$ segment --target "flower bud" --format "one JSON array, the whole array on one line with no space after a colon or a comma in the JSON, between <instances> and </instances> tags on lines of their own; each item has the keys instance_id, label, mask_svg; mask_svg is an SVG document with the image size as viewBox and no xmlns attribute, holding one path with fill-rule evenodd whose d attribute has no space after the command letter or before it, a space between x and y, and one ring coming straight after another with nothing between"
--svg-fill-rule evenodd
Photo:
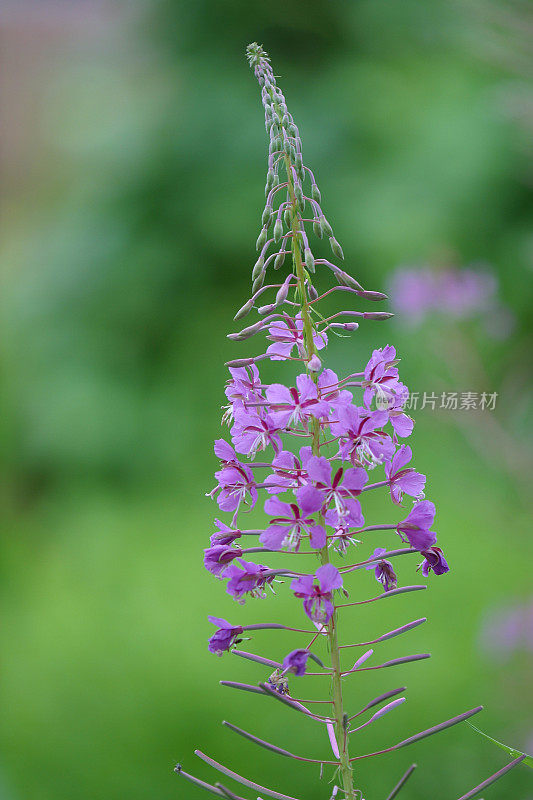
<instances>
[{"instance_id":1,"label":"flower bud","mask_svg":"<svg viewBox=\"0 0 533 800\"><path fill-rule=\"evenodd\" d=\"M264 245L265 245L267 237L267 232L266 228L263 228L260 233L258 238L256 242L256 250L261 250Z\"/></svg>"},{"instance_id":2,"label":"flower bud","mask_svg":"<svg viewBox=\"0 0 533 800\"><path fill-rule=\"evenodd\" d=\"M292 163L295 164L296 162L296 151L293 145L291 144L290 143L289 150L289 156Z\"/></svg>"},{"instance_id":3,"label":"flower bud","mask_svg":"<svg viewBox=\"0 0 533 800\"><path fill-rule=\"evenodd\" d=\"M286 206L283 217L284 219L285 224L289 229L291 226L291 214L290 207Z\"/></svg>"},{"instance_id":4,"label":"flower bud","mask_svg":"<svg viewBox=\"0 0 533 800\"><path fill-rule=\"evenodd\" d=\"M315 353L308 362L308 367L309 371L316 373L320 371L322 364L320 359Z\"/></svg>"},{"instance_id":5,"label":"flower bud","mask_svg":"<svg viewBox=\"0 0 533 800\"><path fill-rule=\"evenodd\" d=\"M273 233L274 237L274 240L277 244L281 240L283 233L283 225L279 216L278 217L275 224Z\"/></svg>"},{"instance_id":6,"label":"flower bud","mask_svg":"<svg viewBox=\"0 0 533 800\"><path fill-rule=\"evenodd\" d=\"M274 176L275 174L273 169L271 168L270 167L267 173L267 179L266 183L267 187L271 188L273 184Z\"/></svg>"},{"instance_id":7,"label":"flower bud","mask_svg":"<svg viewBox=\"0 0 533 800\"><path fill-rule=\"evenodd\" d=\"M364 291L363 288L353 277L343 270L338 269L335 270L335 274L340 284L354 289L359 292Z\"/></svg>"},{"instance_id":8,"label":"flower bud","mask_svg":"<svg viewBox=\"0 0 533 800\"><path fill-rule=\"evenodd\" d=\"M363 315L365 319L380 320L386 320L391 318L395 315L393 313L385 312L364 312Z\"/></svg>"},{"instance_id":9,"label":"flower bud","mask_svg":"<svg viewBox=\"0 0 533 800\"><path fill-rule=\"evenodd\" d=\"M310 299L314 301L318 298L318 293L316 289L312 284L308 284L308 295Z\"/></svg>"},{"instance_id":10,"label":"flower bud","mask_svg":"<svg viewBox=\"0 0 533 800\"><path fill-rule=\"evenodd\" d=\"M275 304L268 304L258 308L258 312L260 315L264 315L269 313L275 309Z\"/></svg>"},{"instance_id":11,"label":"flower bud","mask_svg":"<svg viewBox=\"0 0 533 800\"><path fill-rule=\"evenodd\" d=\"M319 189L316 183L313 183L311 187L311 193L312 199L319 203L321 202L321 194Z\"/></svg>"},{"instance_id":12,"label":"flower bud","mask_svg":"<svg viewBox=\"0 0 533 800\"><path fill-rule=\"evenodd\" d=\"M237 321L242 318L248 315L252 308L254 304L254 299L249 299L238 311L234 317L234 320Z\"/></svg>"},{"instance_id":13,"label":"flower bud","mask_svg":"<svg viewBox=\"0 0 533 800\"><path fill-rule=\"evenodd\" d=\"M344 256L342 248L338 242L332 235L329 240L332 251L336 256L342 260L344 260Z\"/></svg>"},{"instance_id":14,"label":"flower bud","mask_svg":"<svg viewBox=\"0 0 533 800\"><path fill-rule=\"evenodd\" d=\"M315 273L315 260L310 248L306 247L304 250L304 258L307 269L312 273Z\"/></svg>"},{"instance_id":15,"label":"flower bud","mask_svg":"<svg viewBox=\"0 0 533 800\"><path fill-rule=\"evenodd\" d=\"M382 292L361 290L359 293L359 296L365 299L376 301L388 300L388 296Z\"/></svg>"},{"instance_id":16,"label":"flower bud","mask_svg":"<svg viewBox=\"0 0 533 800\"><path fill-rule=\"evenodd\" d=\"M263 286L265 278L265 273L263 270L257 277L254 281L252 287L252 294L254 294Z\"/></svg>"},{"instance_id":17,"label":"flower bud","mask_svg":"<svg viewBox=\"0 0 533 800\"><path fill-rule=\"evenodd\" d=\"M274 176L273 184L273 188L275 188L279 183L279 177L277 173Z\"/></svg>"},{"instance_id":18,"label":"flower bud","mask_svg":"<svg viewBox=\"0 0 533 800\"><path fill-rule=\"evenodd\" d=\"M236 333L227 334L227 338L236 341L241 341L246 339L252 336L260 330L265 324L263 320L260 321L252 325L247 327Z\"/></svg>"},{"instance_id":19,"label":"flower bud","mask_svg":"<svg viewBox=\"0 0 533 800\"><path fill-rule=\"evenodd\" d=\"M283 148L286 154L289 155L290 155L291 145L289 140L287 138L283 143Z\"/></svg>"},{"instance_id":20,"label":"flower bud","mask_svg":"<svg viewBox=\"0 0 533 800\"><path fill-rule=\"evenodd\" d=\"M269 227L270 222L272 214L272 208L268 205L266 205L263 212L261 220L263 226Z\"/></svg>"},{"instance_id":21,"label":"flower bud","mask_svg":"<svg viewBox=\"0 0 533 800\"><path fill-rule=\"evenodd\" d=\"M252 358L244 358L232 360L225 362L225 366L237 368L242 367L248 366L254 363L255 358L251 357Z\"/></svg>"},{"instance_id":22,"label":"flower bud","mask_svg":"<svg viewBox=\"0 0 533 800\"><path fill-rule=\"evenodd\" d=\"M285 258L285 251L278 253L274 261L274 270L276 270L280 269L284 262Z\"/></svg>"},{"instance_id":23,"label":"flower bud","mask_svg":"<svg viewBox=\"0 0 533 800\"><path fill-rule=\"evenodd\" d=\"M314 223L313 221L313 231L315 235L316 236L321 239L323 236L323 232L319 222L315 221Z\"/></svg>"},{"instance_id":24,"label":"flower bud","mask_svg":"<svg viewBox=\"0 0 533 800\"><path fill-rule=\"evenodd\" d=\"M320 224L324 235L328 236L329 237L333 235L333 232L331 227L329 223L326 218L322 215L320 218Z\"/></svg>"},{"instance_id":25,"label":"flower bud","mask_svg":"<svg viewBox=\"0 0 533 800\"><path fill-rule=\"evenodd\" d=\"M264 266L264 259L262 255L261 255L256 262L252 271L252 280L254 281L263 270Z\"/></svg>"},{"instance_id":26,"label":"flower bud","mask_svg":"<svg viewBox=\"0 0 533 800\"><path fill-rule=\"evenodd\" d=\"M287 114L284 114L282 121L282 126L287 130L290 124L289 118L288 118Z\"/></svg>"}]
</instances>

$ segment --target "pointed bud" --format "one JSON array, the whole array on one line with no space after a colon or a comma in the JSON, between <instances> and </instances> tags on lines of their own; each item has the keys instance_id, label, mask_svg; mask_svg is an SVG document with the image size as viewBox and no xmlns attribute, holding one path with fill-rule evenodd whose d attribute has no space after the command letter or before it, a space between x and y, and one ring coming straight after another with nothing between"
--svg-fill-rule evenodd
<instances>
[{"instance_id":1,"label":"pointed bud","mask_svg":"<svg viewBox=\"0 0 533 800\"><path fill-rule=\"evenodd\" d=\"M285 224L289 229L291 226L291 215L290 208L286 206L283 217L284 219Z\"/></svg>"},{"instance_id":2,"label":"pointed bud","mask_svg":"<svg viewBox=\"0 0 533 800\"><path fill-rule=\"evenodd\" d=\"M264 245L265 245L267 238L267 232L266 228L263 228L260 233L258 238L256 242L256 250L261 250Z\"/></svg>"},{"instance_id":3,"label":"pointed bud","mask_svg":"<svg viewBox=\"0 0 533 800\"><path fill-rule=\"evenodd\" d=\"M227 335L227 339L228 338L235 341L241 341L246 339L252 336L261 330L265 323L262 320L252 325L247 327L236 333L231 333Z\"/></svg>"},{"instance_id":4,"label":"pointed bud","mask_svg":"<svg viewBox=\"0 0 533 800\"><path fill-rule=\"evenodd\" d=\"M344 256L342 248L338 242L332 235L329 240L333 254L342 260L344 260Z\"/></svg>"},{"instance_id":5,"label":"pointed bud","mask_svg":"<svg viewBox=\"0 0 533 800\"><path fill-rule=\"evenodd\" d=\"M307 291L308 289L308 295L310 299L314 301L318 298L318 293L314 286L312 284L308 284Z\"/></svg>"},{"instance_id":6,"label":"pointed bud","mask_svg":"<svg viewBox=\"0 0 533 800\"><path fill-rule=\"evenodd\" d=\"M326 218L322 215L320 218L320 223L322 230L324 234L325 235L329 237L333 235L333 232L331 227L329 223Z\"/></svg>"},{"instance_id":7,"label":"pointed bud","mask_svg":"<svg viewBox=\"0 0 533 800\"><path fill-rule=\"evenodd\" d=\"M313 231L315 235L316 236L321 239L323 238L323 232L319 222L314 220L313 225Z\"/></svg>"},{"instance_id":8,"label":"pointed bud","mask_svg":"<svg viewBox=\"0 0 533 800\"><path fill-rule=\"evenodd\" d=\"M321 194L319 188L316 183L313 183L311 187L311 193L312 199L319 203L321 202Z\"/></svg>"},{"instance_id":9,"label":"pointed bud","mask_svg":"<svg viewBox=\"0 0 533 800\"><path fill-rule=\"evenodd\" d=\"M274 177L273 184L273 188L275 188L279 183L279 175L276 173Z\"/></svg>"},{"instance_id":10,"label":"pointed bud","mask_svg":"<svg viewBox=\"0 0 533 800\"><path fill-rule=\"evenodd\" d=\"M315 354L314 354L308 362L308 367L309 371L316 373L320 371L322 366L320 358Z\"/></svg>"},{"instance_id":11,"label":"pointed bud","mask_svg":"<svg viewBox=\"0 0 533 800\"><path fill-rule=\"evenodd\" d=\"M285 258L285 251L278 253L274 261L274 270L276 270L280 269L284 262Z\"/></svg>"},{"instance_id":12,"label":"pointed bud","mask_svg":"<svg viewBox=\"0 0 533 800\"><path fill-rule=\"evenodd\" d=\"M266 205L263 212L261 222L262 220L262 225L268 227L269 226L272 214L272 208L268 205Z\"/></svg>"},{"instance_id":13,"label":"pointed bud","mask_svg":"<svg viewBox=\"0 0 533 800\"><path fill-rule=\"evenodd\" d=\"M315 273L315 260L310 248L306 247L304 251L304 258L307 269L312 273Z\"/></svg>"},{"instance_id":14,"label":"pointed bud","mask_svg":"<svg viewBox=\"0 0 533 800\"><path fill-rule=\"evenodd\" d=\"M366 291L364 290L359 292L359 296L365 299L375 301L379 301L388 300L388 296L383 293L375 291Z\"/></svg>"},{"instance_id":15,"label":"pointed bud","mask_svg":"<svg viewBox=\"0 0 533 800\"><path fill-rule=\"evenodd\" d=\"M284 152L288 155L290 155L291 147L291 145L288 139L286 140L284 140L283 145Z\"/></svg>"},{"instance_id":16,"label":"pointed bud","mask_svg":"<svg viewBox=\"0 0 533 800\"><path fill-rule=\"evenodd\" d=\"M275 305L273 304L269 304L263 306L258 309L258 313L261 315L264 315L269 313L275 309Z\"/></svg>"},{"instance_id":17,"label":"pointed bud","mask_svg":"<svg viewBox=\"0 0 533 800\"><path fill-rule=\"evenodd\" d=\"M289 284L290 276L283 284L278 291L275 300L274 304L276 307L284 303L287 298L289 290Z\"/></svg>"},{"instance_id":18,"label":"pointed bud","mask_svg":"<svg viewBox=\"0 0 533 800\"><path fill-rule=\"evenodd\" d=\"M237 321L242 318L248 315L253 307L254 303L254 299L249 299L238 311L234 317L234 320Z\"/></svg>"},{"instance_id":19,"label":"pointed bud","mask_svg":"<svg viewBox=\"0 0 533 800\"><path fill-rule=\"evenodd\" d=\"M293 145L291 144L290 143L289 152L289 156L292 163L295 164L296 162L296 151Z\"/></svg>"},{"instance_id":20,"label":"pointed bud","mask_svg":"<svg viewBox=\"0 0 533 800\"><path fill-rule=\"evenodd\" d=\"M264 259L262 255L261 255L256 262L253 269L252 274L252 280L254 281L263 270L264 266Z\"/></svg>"},{"instance_id":21,"label":"pointed bud","mask_svg":"<svg viewBox=\"0 0 533 800\"><path fill-rule=\"evenodd\" d=\"M335 270L335 274L340 284L354 289L360 292L364 291L363 288L353 277L343 270L338 269Z\"/></svg>"},{"instance_id":22,"label":"pointed bud","mask_svg":"<svg viewBox=\"0 0 533 800\"><path fill-rule=\"evenodd\" d=\"M267 173L267 186L272 187L273 182L275 173L274 174L274 169L270 168Z\"/></svg>"},{"instance_id":23,"label":"pointed bud","mask_svg":"<svg viewBox=\"0 0 533 800\"><path fill-rule=\"evenodd\" d=\"M265 272L263 271L257 276L253 282L252 289L252 294L254 294L263 286L265 278Z\"/></svg>"},{"instance_id":24,"label":"pointed bud","mask_svg":"<svg viewBox=\"0 0 533 800\"><path fill-rule=\"evenodd\" d=\"M395 315L393 313L385 312L364 312L364 318L374 320L386 320L391 318Z\"/></svg>"},{"instance_id":25,"label":"pointed bud","mask_svg":"<svg viewBox=\"0 0 533 800\"><path fill-rule=\"evenodd\" d=\"M274 237L274 241L278 244L281 239L283 234L283 225L278 215L278 217L275 224L273 233Z\"/></svg>"},{"instance_id":26,"label":"pointed bud","mask_svg":"<svg viewBox=\"0 0 533 800\"><path fill-rule=\"evenodd\" d=\"M225 362L225 366L237 368L240 367L248 366L254 363L255 359L253 357L249 358L245 358L232 360Z\"/></svg>"}]
</instances>

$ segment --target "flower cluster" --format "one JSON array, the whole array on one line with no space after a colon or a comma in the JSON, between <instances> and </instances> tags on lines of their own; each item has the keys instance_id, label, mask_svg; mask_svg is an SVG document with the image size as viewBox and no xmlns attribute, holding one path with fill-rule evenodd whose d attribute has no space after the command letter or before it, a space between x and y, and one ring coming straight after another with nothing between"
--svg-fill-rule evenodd
<instances>
[{"instance_id":1,"label":"flower cluster","mask_svg":"<svg viewBox=\"0 0 533 800\"><path fill-rule=\"evenodd\" d=\"M216 485L208 494L229 517L217 523L203 558L208 571L225 584L226 590L240 605L250 598L263 598L279 579L302 605L304 627L296 629L280 623L245 624L210 616L216 629L209 641L209 650L218 655L228 651L275 671L256 686L223 680L224 685L277 698L322 725L332 749L333 759L305 759L226 722L231 730L267 749L301 761L337 767L340 783L333 788L333 798L341 791L344 800L361 800L362 792L353 785L352 761L395 750L470 717L478 707L376 753L349 758L349 736L400 706L406 698L391 699L404 689L385 692L350 718L344 708L342 678L364 669L377 669L427 658L429 654L414 654L366 667L375 650L366 648L349 670L341 666L341 648L364 647L401 635L427 621L422 617L367 642L340 645L340 609L426 588L422 585L400 585L394 566L396 557L414 555L424 576L446 574L448 567L434 530L435 505L424 496L426 476L414 468L412 450L404 441L413 431L413 420L404 412L408 389L400 380L396 350L391 344L375 349L357 371L341 377L323 364L329 336L356 331L360 322L391 317L384 311L340 310L327 316L324 301L336 291L346 298L375 302L386 299L382 293L366 290L341 267L312 251L309 236L328 240L333 256L342 261L343 252L324 213L315 176L303 162L301 139L264 51L255 43L248 48L249 61L260 84L267 131L270 137L265 205L257 245L259 256L252 270L252 295L236 314L236 321L255 311L260 319L228 337L241 342L262 333L267 338L259 354L230 361L223 420L229 428L229 437L216 440L214 449L221 466L215 473ZM288 652L282 661L236 649L247 633L277 628L311 636L311 641ZM330 684L329 699L300 701L292 696L288 679L322 675ZM369 599L341 602L359 589L354 578L368 570L373 571L380 590ZM381 494L391 505L392 520L369 519L364 504L369 492ZM266 795L287 798L284 794L260 786L196 751L203 760L240 783ZM264 360L284 363L286 382L264 382L257 365ZM211 793L243 800L220 783L211 786L182 771L177 772ZM317 638L326 638L331 663L326 667L312 649ZM313 282L318 270L333 276L334 285L320 295ZM267 285L266 274L283 266L290 255L289 275ZM244 516L255 509L265 512L259 527L245 527ZM326 716L314 713L305 705L314 702L329 704ZM286 555L282 569L267 566L273 553ZM350 721L379 705L367 721L350 728ZM413 771L411 767L393 792L394 797ZM322 672L308 672L309 660L316 661ZM388 545L375 548L377 535Z\"/></svg>"}]
</instances>

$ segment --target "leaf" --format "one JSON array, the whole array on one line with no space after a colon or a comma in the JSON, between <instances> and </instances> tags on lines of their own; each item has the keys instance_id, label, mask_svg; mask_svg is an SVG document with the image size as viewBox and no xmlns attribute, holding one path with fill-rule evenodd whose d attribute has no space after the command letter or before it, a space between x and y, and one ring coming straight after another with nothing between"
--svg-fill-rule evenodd
<instances>
[{"instance_id":1,"label":"leaf","mask_svg":"<svg viewBox=\"0 0 533 800\"><path fill-rule=\"evenodd\" d=\"M479 729L471 723L468 723L475 731L508 753L512 758L516 758L520 756L526 756L522 763L533 769L533 756L524 753L516 749L510 747L500 742Z\"/></svg>"}]
</instances>

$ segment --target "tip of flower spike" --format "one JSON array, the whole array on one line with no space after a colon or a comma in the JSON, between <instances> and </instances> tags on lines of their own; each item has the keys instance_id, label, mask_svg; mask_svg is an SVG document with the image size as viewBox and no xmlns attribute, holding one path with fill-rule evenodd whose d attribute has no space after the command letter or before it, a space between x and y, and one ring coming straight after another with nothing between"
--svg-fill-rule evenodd
<instances>
[{"instance_id":1,"label":"tip of flower spike","mask_svg":"<svg viewBox=\"0 0 533 800\"><path fill-rule=\"evenodd\" d=\"M257 42L253 42L248 45L246 49L246 53L250 66L254 66L258 63L260 59L264 59L270 61L268 54L261 45L260 46Z\"/></svg>"}]
</instances>

